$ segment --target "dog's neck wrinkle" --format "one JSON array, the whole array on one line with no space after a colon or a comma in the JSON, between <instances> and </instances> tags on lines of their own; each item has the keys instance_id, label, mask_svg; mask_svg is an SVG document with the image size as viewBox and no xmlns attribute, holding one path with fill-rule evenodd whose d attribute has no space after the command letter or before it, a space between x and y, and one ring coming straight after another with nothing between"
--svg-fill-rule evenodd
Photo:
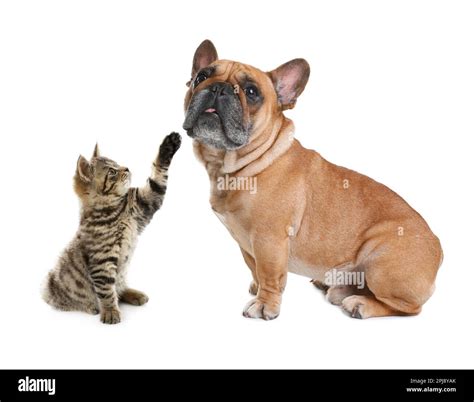
<instances>
[{"instance_id":1,"label":"dog's neck wrinkle","mask_svg":"<svg viewBox=\"0 0 474 402\"><path fill-rule=\"evenodd\" d=\"M277 121L270 130L258 134L244 147L238 150L232 151L227 151L213 148L205 145L195 140L193 143L194 152L197 158L204 164L211 181L217 180L217 178L227 174L231 174L237 176L251 177L257 175L274 162L274 160L285 153L291 146L293 142L294 125L292 121L283 116L281 120Z\"/></svg>"},{"instance_id":2,"label":"dog's neck wrinkle","mask_svg":"<svg viewBox=\"0 0 474 402\"><path fill-rule=\"evenodd\" d=\"M273 125L271 129L266 132L258 134L249 144L239 150L231 151L226 151L223 161L222 173L248 177L254 176L258 174L270 165L276 159L289 149L293 140L294 125L292 121L283 116L280 120Z\"/></svg>"},{"instance_id":3,"label":"dog's neck wrinkle","mask_svg":"<svg viewBox=\"0 0 474 402\"><path fill-rule=\"evenodd\" d=\"M193 149L197 159L201 161L204 165L209 176L211 180L221 175L220 171L221 172L223 164L223 160L225 155L225 151L206 146L195 140L193 142Z\"/></svg>"}]
</instances>

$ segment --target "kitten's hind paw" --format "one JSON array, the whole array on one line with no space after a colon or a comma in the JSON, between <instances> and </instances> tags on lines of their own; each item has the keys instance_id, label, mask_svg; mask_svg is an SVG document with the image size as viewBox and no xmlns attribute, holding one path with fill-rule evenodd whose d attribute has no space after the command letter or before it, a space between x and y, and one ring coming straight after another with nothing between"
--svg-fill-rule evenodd
<instances>
[{"instance_id":1,"label":"kitten's hind paw","mask_svg":"<svg viewBox=\"0 0 474 402\"><path fill-rule=\"evenodd\" d=\"M139 306L143 305L147 303L149 299L147 295L144 293L140 291L133 289L127 288L120 296L120 301L130 304L134 305Z\"/></svg>"}]
</instances>

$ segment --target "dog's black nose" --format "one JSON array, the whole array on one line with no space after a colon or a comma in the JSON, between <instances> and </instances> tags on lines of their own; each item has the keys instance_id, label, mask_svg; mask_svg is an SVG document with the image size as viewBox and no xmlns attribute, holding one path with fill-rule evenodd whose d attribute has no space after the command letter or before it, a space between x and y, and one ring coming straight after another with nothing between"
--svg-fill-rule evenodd
<instances>
[{"instance_id":1,"label":"dog's black nose","mask_svg":"<svg viewBox=\"0 0 474 402\"><path fill-rule=\"evenodd\" d=\"M234 92L233 88L229 83L223 82L218 82L214 84L213 84L210 90L218 96L232 95Z\"/></svg>"}]
</instances>

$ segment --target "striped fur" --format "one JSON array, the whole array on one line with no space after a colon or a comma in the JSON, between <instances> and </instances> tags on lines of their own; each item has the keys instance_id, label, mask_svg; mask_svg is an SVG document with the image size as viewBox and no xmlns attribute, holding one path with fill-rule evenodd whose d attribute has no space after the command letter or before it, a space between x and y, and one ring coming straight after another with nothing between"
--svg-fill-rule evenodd
<instances>
[{"instance_id":1,"label":"striped fur","mask_svg":"<svg viewBox=\"0 0 474 402\"><path fill-rule=\"evenodd\" d=\"M161 207L166 191L168 177L167 172L173 156L180 146L181 139L178 133L172 133L165 138L160 148L159 153L153 164L152 173L144 187L138 188L129 188L130 180L130 172L109 159L100 156L97 145L90 163L82 155L78 161L74 184L75 190L81 200L81 216L79 228L73 240L64 251L54 269L48 274L43 291L43 297L46 302L58 309L84 311L91 314L101 314L101 322L112 324L120 322L119 301L142 306L149 299L144 293L128 288L126 282L126 269L134 249L137 237L150 222L155 212Z\"/></svg>"}]
</instances>

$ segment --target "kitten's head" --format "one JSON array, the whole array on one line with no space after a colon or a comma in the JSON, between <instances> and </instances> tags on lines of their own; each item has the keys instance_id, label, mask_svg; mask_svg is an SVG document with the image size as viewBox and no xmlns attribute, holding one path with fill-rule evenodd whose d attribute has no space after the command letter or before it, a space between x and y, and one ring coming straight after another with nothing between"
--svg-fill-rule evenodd
<instances>
[{"instance_id":1,"label":"kitten's head","mask_svg":"<svg viewBox=\"0 0 474 402\"><path fill-rule=\"evenodd\" d=\"M74 177L74 187L77 194L82 200L109 197L121 197L125 195L130 187L131 178L131 174L128 168L119 165L114 161L100 155L97 144L90 162L80 154L77 164L76 173Z\"/></svg>"}]
</instances>

